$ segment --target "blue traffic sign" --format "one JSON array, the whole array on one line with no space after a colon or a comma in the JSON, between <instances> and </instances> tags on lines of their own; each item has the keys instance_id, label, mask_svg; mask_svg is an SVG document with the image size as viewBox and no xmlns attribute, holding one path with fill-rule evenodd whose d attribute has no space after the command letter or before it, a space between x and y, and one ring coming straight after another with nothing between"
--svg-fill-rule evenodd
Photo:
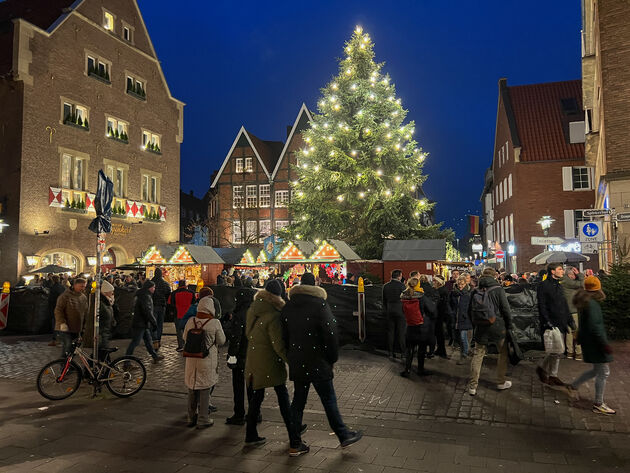
<instances>
[{"instance_id":1,"label":"blue traffic sign","mask_svg":"<svg viewBox=\"0 0 630 473\"><path fill-rule=\"evenodd\" d=\"M583 226L582 231L584 235L590 238L592 238L596 236L599 232L599 227L596 223L590 222Z\"/></svg>"}]
</instances>

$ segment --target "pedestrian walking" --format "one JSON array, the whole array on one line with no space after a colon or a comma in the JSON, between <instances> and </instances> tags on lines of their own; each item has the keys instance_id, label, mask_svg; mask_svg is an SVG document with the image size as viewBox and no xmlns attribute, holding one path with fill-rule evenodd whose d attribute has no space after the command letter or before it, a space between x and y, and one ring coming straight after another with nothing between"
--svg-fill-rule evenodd
<instances>
[{"instance_id":1,"label":"pedestrian walking","mask_svg":"<svg viewBox=\"0 0 630 473\"><path fill-rule=\"evenodd\" d=\"M155 271L152 281L155 285L155 290L152 295L154 316L156 321L156 324L152 333L154 350L158 351L161 345L161 338L163 330L164 319L166 308L168 298L171 292L171 286L162 278L162 269L158 268Z\"/></svg>"},{"instance_id":2,"label":"pedestrian walking","mask_svg":"<svg viewBox=\"0 0 630 473\"><path fill-rule=\"evenodd\" d=\"M383 307L386 313L388 326L387 328L389 357L392 362L395 358L394 345L395 347L395 340L398 340L402 358L406 352L405 338L406 326L405 317L402 308L402 304L400 296L405 289L405 285L401 282L402 274L402 270L393 270L391 274L391 280L383 286L382 293L382 299Z\"/></svg>"},{"instance_id":3,"label":"pedestrian walking","mask_svg":"<svg viewBox=\"0 0 630 473\"><path fill-rule=\"evenodd\" d=\"M183 334L185 326L184 317L191 306L195 301L195 293L187 288L185 280L180 280L178 283L178 289L171 293L169 297L168 302L170 305L175 307L175 321L174 319L178 344L176 351L181 352L183 349L184 343Z\"/></svg>"},{"instance_id":4,"label":"pedestrian walking","mask_svg":"<svg viewBox=\"0 0 630 473\"><path fill-rule=\"evenodd\" d=\"M562 339L565 340L569 327L575 330L575 324L571 315L569 307L560 283L564 276L564 269L562 263L550 263L547 268L547 278L539 285L537 290L540 324L543 336L547 330L558 329L562 335ZM558 376L560 357L560 353L547 353L540 366L537 367L536 371L540 381L546 384L560 386L566 385Z\"/></svg>"},{"instance_id":5,"label":"pedestrian walking","mask_svg":"<svg viewBox=\"0 0 630 473\"><path fill-rule=\"evenodd\" d=\"M333 382L333 366L338 358L338 346L337 323L326 300L327 294L324 289L315 285L315 276L311 273L303 273L300 285L293 286L289 292L289 300L281 312L283 331L289 367L289 377L294 383L294 396L291 408L291 416L295 426L302 426L303 414L311 384L315 389L322 403L330 426L337 436L342 447L346 447L360 440L362 436L362 431L351 431L344 423L338 408ZM296 441L301 438L298 432ZM299 454L299 452L290 452L290 454Z\"/></svg>"},{"instance_id":6,"label":"pedestrian walking","mask_svg":"<svg viewBox=\"0 0 630 473\"><path fill-rule=\"evenodd\" d=\"M469 309L471 288L467 283L468 278L463 274L457 278L456 285L451 293L449 302L453 316L454 329L459 338L460 344L460 358L457 362L458 366L466 363L469 355L469 350L472 339L473 331L473 326L468 309Z\"/></svg>"},{"instance_id":7,"label":"pedestrian walking","mask_svg":"<svg viewBox=\"0 0 630 473\"><path fill-rule=\"evenodd\" d=\"M506 379L508 360L508 353L506 339L506 331L511 329L511 312L505 291L497 279L497 272L492 268L485 268L479 281L479 287L472 291L469 307L469 313L471 320L475 326L475 332L473 337L475 344L471 361L471 373L468 385L468 393L472 396L476 395L479 379L484 357L487 353L489 345L496 345L499 354L497 366L496 381L498 390L503 390L511 388L512 382Z\"/></svg>"},{"instance_id":8,"label":"pedestrian walking","mask_svg":"<svg viewBox=\"0 0 630 473\"><path fill-rule=\"evenodd\" d=\"M401 295L401 300L406 321L407 326L406 331L406 345L407 351L405 361L405 369L400 373L402 377L408 377L410 376L414 354L417 349L417 358L418 364L417 375L424 376L431 373L424 369L424 363L428 345L429 345L434 337L434 324L437 318L437 313L436 308L432 300L427 297L419 286L419 278L413 277L407 281L407 288Z\"/></svg>"},{"instance_id":9,"label":"pedestrian walking","mask_svg":"<svg viewBox=\"0 0 630 473\"><path fill-rule=\"evenodd\" d=\"M566 271L560 282L570 313L575 325L575 330L568 328L565 341L567 354L567 358L574 359L578 361L582 361L582 349L575 336L579 330L579 322L577 309L573 300L578 291L584 287L584 281L585 277L583 273L580 273L578 269L572 266L568 266Z\"/></svg>"},{"instance_id":10,"label":"pedestrian walking","mask_svg":"<svg viewBox=\"0 0 630 473\"><path fill-rule=\"evenodd\" d=\"M247 414L247 421L245 445L260 445L265 442L265 438L258 435L257 424L261 406L265 396L265 388L273 388L276 394L281 415L284 421L290 441L290 453L298 454L307 453L310 449L297 438L291 418L289 394L286 385L287 373L285 364L287 359L280 313L285 304L281 297L282 291L281 284L276 280L271 280L267 284L265 289L258 292L247 312L246 327L246 334L248 341L245 373L247 386L253 391Z\"/></svg>"},{"instance_id":11,"label":"pedestrian walking","mask_svg":"<svg viewBox=\"0 0 630 473\"><path fill-rule=\"evenodd\" d=\"M584 361L593 365L592 369L585 372L572 382L569 387L569 391L576 396L580 385L595 377L595 398L593 406L593 412L609 415L613 415L617 412L604 403L604 394L607 379L610 373L609 363L613 361L612 350L607 339L600 302L605 299L605 295L601 289L601 282L596 276L590 276L584 279L584 289L579 289L575 295L573 301L578 311L579 323L578 340L582 347Z\"/></svg>"},{"instance_id":12,"label":"pedestrian walking","mask_svg":"<svg viewBox=\"0 0 630 473\"><path fill-rule=\"evenodd\" d=\"M200 335L202 343L200 348L203 352L201 357L185 357L188 353L184 349L185 363L185 383L188 390L188 427L194 427L202 429L212 426L214 422L209 416L210 392L218 381L218 346L225 344L226 338L219 320L214 318L215 310L214 303L211 297L204 297L198 303L196 315L188 320L185 326L183 336L185 343L192 339L193 330L202 330Z\"/></svg>"},{"instance_id":13,"label":"pedestrian walking","mask_svg":"<svg viewBox=\"0 0 630 473\"><path fill-rule=\"evenodd\" d=\"M51 285L49 290L48 301L48 306L52 324L52 339L50 343L49 341L49 346L56 346L56 332L55 327L56 323L55 314L55 309L57 302L58 298L66 291L66 287L61 284L60 279L58 275L53 275L51 278Z\"/></svg>"},{"instance_id":14,"label":"pedestrian walking","mask_svg":"<svg viewBox=\"0 0 630 473\"><path fill-rule=\"evenodd\" d=\"M132 321L132 339L126 351L126 355L132 355L135 349L141 341L144 341L147 350L155 362L164 359L164 356L157 353L152 342L151 332L157 323L153 311L153 303L152 296L156 290L154 281L146 280L141 288L136 293L136 297Z\"/></svg>"},{"instance_id":15,"label":"pedestrian walking","mask_svg":"<svg viewBox=\"0 0 630 473\"><path fill-rule=\"evenodd\" d=\"M58 297L54 312L55 316L55 328L57 340L60 340L62 345L62 352L61 357L65 358L69 352L73 341L78 338L82 330L85 318L88 313L88 299L84 293L87 283L84 278L75 278L71 287L64 292Z\"/></svg>"}]
</instances>

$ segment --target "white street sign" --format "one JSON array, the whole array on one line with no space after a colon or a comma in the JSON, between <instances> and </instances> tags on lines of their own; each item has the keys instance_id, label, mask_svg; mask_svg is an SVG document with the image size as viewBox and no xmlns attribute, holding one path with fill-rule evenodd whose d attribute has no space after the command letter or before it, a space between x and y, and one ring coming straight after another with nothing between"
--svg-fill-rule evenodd
<instances>
[{"instance_id":1,"label":"white street sign","mask_svg":"<svg viewBox=\"0 0 630 473\"><path fill-rule=\"evenodd\" d=\"M583 216L586 217L600 217L609 215L613 214L611 209L583 209Z\"/></svg>"},{"instance_id":2,"label":"white street sign","mask_svg":"<svg viewBox=\"0 0 630 473\"><path fill-rule=\"evenodd\" d=\"M598 243L583 243L582 246L582 253L585 254L593 254L598 252Z\"/></svg>"},{"instance_id":3,"label":"white street sign","mask_svg":"<svg viewBox=\"0 0 630 473\"><path fill-rule=\"evenodd\" d=\"M621 222L625 222L630 221L630 212L625 212L621 213L618 213L616 216L617 221Z\"/></svg>"},{"instance_id":4,"label":"white street sign","mask_svg":"<svg viewBox=\"0 0 630 473\"><path fill-rule=\"evenodd\" d=\"M603 231L603 220L595 220L593 221L582 221L578 222L579 241L585 243L599 243L603 242L604 238Z\"/></svg>"},{"instance_id":5,"label":"white street sign","mask_svg":"<svg viewBox=\"0 0 630 473\"><path fill-rule=\"evenodd\" d=\"M539 245L543 246L552 245L558 245L562 244L566 241L565 240L559 237L540 237L532 236L531 239L531 244L534 245Z\"/></svg>"}]
</instances>

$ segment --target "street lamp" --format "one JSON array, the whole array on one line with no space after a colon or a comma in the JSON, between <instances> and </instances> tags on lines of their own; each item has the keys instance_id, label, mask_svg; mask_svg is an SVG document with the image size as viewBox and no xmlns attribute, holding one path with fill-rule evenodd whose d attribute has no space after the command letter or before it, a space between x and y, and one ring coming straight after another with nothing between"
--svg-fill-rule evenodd
<instances>
[{"instance_id":1,"label":"street lamp","mask_svg":"<svg viewBox=\"0 0 630 473\"><path fill-rule=\"evenodd\" d=\"M544 236L548 236L549 230L551 226L555 221L555 219L554 219L549 216L543 216L540 220L536 222L540 225L543 231Z\"/></svg>"}]
</instances>

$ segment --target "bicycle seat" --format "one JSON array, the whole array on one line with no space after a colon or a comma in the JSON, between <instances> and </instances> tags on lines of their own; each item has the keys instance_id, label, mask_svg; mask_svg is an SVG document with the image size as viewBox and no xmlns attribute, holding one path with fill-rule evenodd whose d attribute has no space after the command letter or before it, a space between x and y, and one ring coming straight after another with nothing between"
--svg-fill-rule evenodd
<instances>
[{"instance_id":1,"label":"bicycle seat","mask_svg":"<svg viewBox=\"0 0 630 473\"><path fill-rule=\"evenodd\" d=\"M99 351L101 351L103 353L113 353L117 351L118 351L119 348L117 347L110 347L106 348L100 348Z\"/></svg>"}]
</instances>

